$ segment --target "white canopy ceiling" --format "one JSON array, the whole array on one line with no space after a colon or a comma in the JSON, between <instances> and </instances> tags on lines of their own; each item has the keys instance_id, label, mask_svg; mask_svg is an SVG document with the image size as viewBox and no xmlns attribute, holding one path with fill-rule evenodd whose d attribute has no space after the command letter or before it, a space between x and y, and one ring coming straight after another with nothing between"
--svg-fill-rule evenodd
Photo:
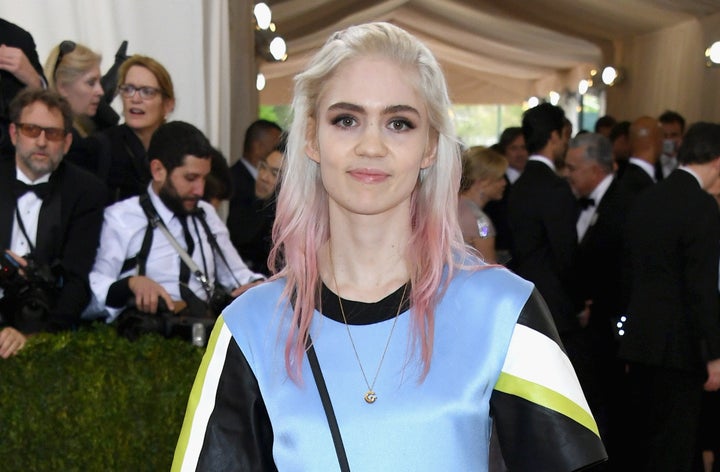
<instances>
[{"instance_id":1,"label":"white canopy ceiling","mask_svg":"<svg viewBox=\"0 0 720 472\"><path fill-rule=\"evenodd\" d=\"M433 51L445 70L453 99L456 103L517 103L531 95L545 95L551 90L574 88L580 78L587 77L590 70L604 64L613 64L622 50L618 45L622 40L649 33L696 18L720 12L720 0L371 0L268 0L278 32L287 42L288 60L282 63L264 63L260 67L268 82L260 96L261 104L289 103L293 76L301 70L308 59L325 41L332 32L354 24L372 21L388 21L406 29L422 39Z\"/></svg>"}]
</instances>

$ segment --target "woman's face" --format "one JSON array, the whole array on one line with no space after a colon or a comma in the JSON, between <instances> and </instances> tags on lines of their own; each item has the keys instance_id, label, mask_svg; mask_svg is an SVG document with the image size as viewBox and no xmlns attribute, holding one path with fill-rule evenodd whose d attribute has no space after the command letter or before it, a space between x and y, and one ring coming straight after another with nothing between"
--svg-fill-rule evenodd
<instances>
[{"instance_id":1,"label":"woman's face","mask_svg":"<svg viewBox=\"0 0 720 472\"><path fill-rule=\"evenodd\" d=\"M503 193L507 183L503 175L497 178L489 179L482 179L482 193L490 200L498 200L502 199Z\"/></svg>"},{"instance_id":2,"label":"woman's face","mask_svg":"<svg viewBox=\"0 0 720 472\"><path fill-rule=\"evenodd\" d=\"M270 198L274 193L277 184L278 178L282 163L283 155L279 150L273 150L259 163L258 170L258 175L255 184L255 196L260 199L265 200Z\"/></svg>"},{"instance_id":3,"label":"woman's face","mask_svg":"<svg viewBox=\"0 0 720 472\"><path fill-rule=\"evenodd\" d=\"M323 184L329 196L331 210L336 209L347 214L363 215L394 214L399 210L409 214L411 195L417 184L420 170L434 163L437 143L436 133L432 132L424 100L416 91L412 81L412 71L403 68L386 59L374 57L361 57L341 65L326 83L320 95L316 117L309 119L307 153L310 158L319 163Z\"/></svg>"},{"instance_id":4,"label":"woman's face","mask_svg":"<svg viewBox=\"0 0 720 472\"><path fill-rule=\"evenodd\" d=\"M144 100L137 89L131 97L127 97L121 93L123 108L123 114L125 122L129 127L137 132L144 131L154 132L164 121L166 117L174 108L174 101L165 97L160 90L157 78L150 70L142 66L134 65L128 69L124 81L121 85L131 85L136 89L148 87L158 91L153 97Z\"/></svg>"},{"instance_id":5,"label":"woman's face","mask_svg":"<svg viewBox=\"0 0 720 472\"><path fill-rule=\"evenodd\" d=\"M88 116L90 117L95 116L101 99L104 94L100 80L101 76L100 69L98 64L80 76L74 81L70 83L58 83L57 88L59 93L68 100L74 115Z\"/></svg>"}]
</instances>

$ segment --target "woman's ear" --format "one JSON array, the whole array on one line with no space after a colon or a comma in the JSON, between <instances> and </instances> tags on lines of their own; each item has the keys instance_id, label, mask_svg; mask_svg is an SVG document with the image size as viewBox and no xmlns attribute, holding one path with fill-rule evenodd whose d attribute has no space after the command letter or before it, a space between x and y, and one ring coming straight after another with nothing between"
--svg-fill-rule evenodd
<instances>
[{"instance_id":1,"label":"woman's ear","mask_svg":"<svg viewBox=\"0 0 720 472\"><path fill-rule=\"evenodd\" d=\"M166 121L168 116L168 115L172 113L174 110L175 104L175 100L173 99L165 98L167 99L163 99L163 105L164 117Z\"/></svg>"},{"instance_id":2,"label":"woman's ear","mask_svg":"<svg viewBox=\"0 0 720 472\"><path fill-rule=\"evenodd\" d=\"M308 157L314 161L319 163L320 161L319 142L318 144L316 121L314 117L309 117L308 119L305 136L305 151Z\"/></svg>"},{"instance_id":3,"label":"woman's ear","mask_svg":"<svg viewBox=\"0 0 720 472\"><path fill-rule=\"evenodd\" d=\"M423 159L421 162L420 168L423 169L427 168L434 164L437 158L437 150L439 138L437 131L431 130L430 134Z\"/></svg>"}]
</instances>

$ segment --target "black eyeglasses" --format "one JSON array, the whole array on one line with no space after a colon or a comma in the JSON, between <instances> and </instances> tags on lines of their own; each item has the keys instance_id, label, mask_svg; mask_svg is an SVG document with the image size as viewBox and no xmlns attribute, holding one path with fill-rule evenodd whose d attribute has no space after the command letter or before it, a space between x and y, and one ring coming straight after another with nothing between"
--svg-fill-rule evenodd
<instances>
[{"instance_id":1,"label":"black eyeglasses","mask_svg":"<svg viewBox=\"0 0 720 472\"><path fill-rule=\"evenodd\" d=\"M157 94L162 92L161 89L148 86L144 86L140 87L130 84L125 84L118 87L118 89L124 98L131 98L138 92L142 100L149 100L155 97Z\"/></svg>"},{"instance_id":2,"label":"black eyeglasses","mask_svg":"<svg viewBox=\"0 0 720 472\"><path fill-rule=\"evenodd\" d=\"M68 133L64 128L42 127L34 124L22 123L15 123L15 125L24 136L31 138L36 138L40 136L41 132L44 132L47 140L52 141L62 141Z\"/></svg>"},{"instance_id":3,"label":"black eyeglasses","mask_svg":"<svg viewBox=\"0 0 720 472\"><path fill-rule=\"evenodd\" d=\"M74 51L76 47L76 43L69 40L65 40L60 43L58 56L53 71L53 78L55 77L58 67L62 60L64 56Z\"/></svg>"}]
</instances>

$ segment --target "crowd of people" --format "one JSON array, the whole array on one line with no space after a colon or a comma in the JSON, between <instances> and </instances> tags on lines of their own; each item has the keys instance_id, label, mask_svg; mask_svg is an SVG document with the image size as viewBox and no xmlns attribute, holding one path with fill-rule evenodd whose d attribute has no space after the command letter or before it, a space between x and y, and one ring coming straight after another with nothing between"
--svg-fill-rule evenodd
<instances>
[{"instance_id":1,"label":"crowd of people","mask_svg":"<svg viewBox=\"0 0 720 472\"><path fill-rule=\"evenodd\" d=\"M140 55L117 57L111 91L104 88L99 55L81 44L66 40L52 49L42 69L29 33L3 20L0 26L1 121L0 215L0 358L16 354L34 332L74 329L84 321L105 320L130 338L149 332L186 336L188 326L175 320L205 321L216 332L207 352L211 367L198 373L202 396L192 396L176 456L177 464L200 470L256 470L376 468L382 470L574 470L591 465L601 470L691 470L703 449L709 465L719 444L702 411L714 411L715 397L702 394L720 389L720 314L718 272L720 260L720 124L696 123L689 127L676 111L619 122L609 115L598 119L594 131L573 132L562 108L544 103L524 112L520 126L505 129L494 147L462 147L446 112L450 104L443 74L428 48L406 32L385 22L356 26L334 34L296 80L292 122L286 133L278 123L258 119L246 130L243 153L232 167L196 126L168 119L176 103L171 75L157 59ZM96 118L115 93L122 98L122 122ZM221 200L230 200L227 223L215 211Z\"/></svg>"},{"instance_id":2,"label":"crowd of people","mask_svg":"<svg viewBox=\"0 0 720 472\"><path fill-rule=\"evenodd\" d=\"M469 244L494 220L495 249L487 252L491 261L497 251L509 251L508 268L534 283L547 303L610 453L607 470L709 470L719 447L716 415L718 398L712 393L720 387L719 361L720 319L718 308L718 176L720 172L720 124L697 123L687 129L683 116L670 110L656 118L645 116L621 123L608 115L598 119L593 132L582 130L568 140L561 108L543 104L524 112L521 128L506 128L495 148L507 157L505 196L488 204L485 213L477 218L474 235L464 237ZM521 160L511 142L519 142ZM466 212L461 198L459 213ZM471 147L466 157L478 151Z\"/></svg>"}]
</instances>

